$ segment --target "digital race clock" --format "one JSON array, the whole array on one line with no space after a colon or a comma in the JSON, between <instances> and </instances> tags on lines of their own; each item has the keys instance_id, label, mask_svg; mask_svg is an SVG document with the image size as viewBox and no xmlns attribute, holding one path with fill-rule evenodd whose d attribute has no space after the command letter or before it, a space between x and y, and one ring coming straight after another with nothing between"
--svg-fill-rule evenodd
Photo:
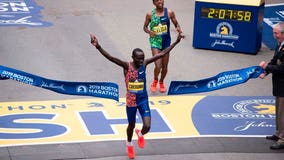
<instances>
[{"instance_id":1,"label":"digital race clock","mask_svg":"<svg viewBox=\"0 0 284 160\"><path fill-rule=\"evenodd\" d=\"M195 48L215 50L244 53L255 54L260 50L262 42L262 29L264 10L264 0L195 0L194 26L193 35L193 47Z\"/></svg>"},{"instance_id":2,"label":"digital race clock","mask_svg":"<svg viewBox=\"0 0 284 160\"><path fill-rule=\"evenodd\" d=\"M201 10L201 17L206 18L224 19L225 20L235 20L239 21L250 22L251 21L252 13L251 11L237 10L230 9L214 8L202 7Z\"/></svg>"}]
</instances>

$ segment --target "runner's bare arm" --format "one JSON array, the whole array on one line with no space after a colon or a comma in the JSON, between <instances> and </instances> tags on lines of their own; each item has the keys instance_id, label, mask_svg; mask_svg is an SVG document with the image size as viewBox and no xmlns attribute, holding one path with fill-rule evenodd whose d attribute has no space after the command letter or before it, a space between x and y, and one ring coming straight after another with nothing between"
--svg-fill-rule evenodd
<instances>
[{"instance_id":1,"label":"runner's bare arm","mask_svg":"<svg viewBox=\"0 0 284 160\"><path fill-rule=\"evenodd\" d=\"M149 11L146 15L145 22L144 23L143 30L152 37L156 35L155 34L153 31L149 30L148 26L149 26L150 21L151 23L151 14Z\"/></svg>"},{"instance_id":2,"label":"runner's bare arm","mask_svg":"<svg viewBox=\"0 0 284 160\"><path fill-rule=\"evenodd\" d=\"M158 54L155 55L150 58L149 58L144 61L145 66L146 66L151 63L157 60L158 59L162 58L163 57L167 54L169 54L172 49L180 42L183 37L184 39L184 35L180 34L178 34L176 41L173 43L167 48L163 50Z\"/></svg>"},{"instance_id":3,"label":"runner's bare arm","mask_svg":"<svg viewBox=\"0 0 284 160\"><path fill-rule=\"evenodd\" d=\"M120 66L125 69L129 68L128 67L128 63L117 58L110 55L107 51L102 48L98 42L97 37L96 39L95 35L90 34L91 42L92 45L96 47L99 52L106 58L110 61Z\"/></svg>"},{"instance_id":4,"label":"runner's bare arm","mask_svg":"<svg viewBox=\"0 0 284 160\"><path fill-rule=\"evenodd\" d=\"M182 33L182 31L178 22L176 18L175 14L173 10L169 9L168 12L169 10L169 16L176 29L176 30L178 33Z\"/></svg>"}]
</instances>

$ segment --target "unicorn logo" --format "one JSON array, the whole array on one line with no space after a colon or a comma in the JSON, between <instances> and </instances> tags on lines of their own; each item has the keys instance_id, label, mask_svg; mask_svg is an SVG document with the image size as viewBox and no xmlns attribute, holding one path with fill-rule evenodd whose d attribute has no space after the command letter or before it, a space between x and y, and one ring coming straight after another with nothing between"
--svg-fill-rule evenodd
<instances>
[{"instance_id":1,"label":"unicorn logo","mask_svg":"<svg viewBox=\"0 0 284 160\"><path fill-rule=\"evenodd\" d=\"M76 91L79 93L87 93L87 87L85 86L81 85L77 87Z\"/></svg>"},{"instance_id":2,"label":"unicorn logo","mask_svg":"<svg viewBox=\"0 0 284 160\"><path fill-rule=\"evenodd\" d=\"M222 22L218 24L216 28L216 33L223 35L232 35L233 33L233 28L231 24L227 22Z\"/></svg>"},{"instance_id":3,"label":"unicorn logo","mask_svg":"<svg viewBox=\"0 0 284 160\"><path fill-rule=\"evenodd\" d=\"M220 34L224 35L228 35L228 28L226 26L222 26L221 29L221 30Z\"/></svg>"},{"instance_id":4,"label":"unicorn logo","mask_svg":"<svg viewBox=\"0 0 284 160\"><path fill-rule=\"evenodd\" d=\"M233 28L231 24L227 22L220 22L216 27L215 33L210 32L209 36L212 38L223 39L229 39L230 41L233 40L237 40L239 39L239 35L234 35L233 32ZM230 42L226 42L230 44L232 43ZM222 41L225 42L227 41Z\"/></svg>"},{"instance_id":5,"label":"unicorn logo","mask_svg":"<svg viewBox=\"0 0 284 160\"><path fill-rule=\"evenodd\" d=\"M257 113L260 114L275 114L275 106L274 105L262 104L258 104L257 106L253 106L253 108L257 109Z\"/></svg>"},{"instance_id":6,"label":"unicorn logo","mask_svg":"<svg viewBox=\"0 0 284 160\"><path fill-rule=\"evenodd\" d=\"M208 82L207 87L209 88L213 88L217 87L217 84L215 80L211 80L213 81Z\"/></svg>"},{"instance_id":7,"label":"unicorn logo","mask_svg":"<svg viewBox=\"0 0 284 160\"><path fill-rule=\"evenodd\" d=\"M240 101L238 102L233 105L234 110L240 113L245 114L254 114L267 115L271 115L275 114L275 100L273 99L250 99L252 100L248 100Z\"/></svg>"}]
</instances>

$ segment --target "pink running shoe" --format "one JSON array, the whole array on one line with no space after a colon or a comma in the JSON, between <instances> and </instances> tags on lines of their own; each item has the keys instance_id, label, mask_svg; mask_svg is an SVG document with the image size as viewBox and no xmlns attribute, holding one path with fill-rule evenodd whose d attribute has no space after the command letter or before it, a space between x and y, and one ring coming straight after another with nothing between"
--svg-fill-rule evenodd
<instances>
[{"instance_id":1,"label":"pink running shoe","mask_svg":"<svg viewBox=\"0 0 284 160\"><path fill-rule=\"evenodd\" d=\"M152 93L155 93L157 89L157 85L158 81L156 80L154 80L151 85L151 89L150 87Z\"/></svg>"},{"instance_id":2,"label":"pink running shoe","mask_svg":"<svg viewBox=\"0 0 284 160\"><path fill-rule=\"evenodd\" d=\"M144 138L143 136L139 136L139 133L142 132L138 129L135 129L135 132L138 137L138 147L140 148L144 148L145 143Z\"/></svg>"},{"instance_id":3,"label":"pink running shoe","mask_svg":"<svg viewBox=\"0 0 284 160\"><path fill-rule=\"evenodd\" d=\"M160 87L160 91L161 93L165 93L166 92L166 88L164 83L163 82L159 82Z\"/></svg>"},{"instance_id":4,"label":"pink running shoe","mask_svg":"<svg viewBox=\"0 0 284 160\"><path fill-rule=\"evenodd\" d=\"M134 159L135 157L134 146L132 145L127 145L126 143L126 149L128 156L130 159Z\"/></svg>"}]
</instances>

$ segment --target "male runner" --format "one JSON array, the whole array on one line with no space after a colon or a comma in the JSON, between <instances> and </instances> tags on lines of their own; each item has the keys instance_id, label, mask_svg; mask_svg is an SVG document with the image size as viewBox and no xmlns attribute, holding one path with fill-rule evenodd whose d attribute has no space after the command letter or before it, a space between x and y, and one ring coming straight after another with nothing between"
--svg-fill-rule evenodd
<instances>
[{"instance_id":1,"label":"male runner","mask_svg":"<svg viewBox=\"0 0 284 160\"><path fill-rule=\"evenodd\" d=\"M174 11L170 9L164 7L164 0L153 0L153 3L155 7L152 11L147 13L143 28L146 33L150 35L149 39L153 56L157 54L166 48L170 46L171 42L170 27L170 20L171 20L175 27L178 33L182 33L180 26L177 21L175 15ZM160 92L162 93L166 92L166 88L164 82L164 80L167 74L168 68L167 70L169 59L169 54L167 54L167 55L160 59L156 61L155 62L154 75L154 79L151 85L151 90L154 94L155 93L157 89L156 88L158 82L159 82ZM159 78L159 74L161 73L160 80Z\"/></svg>"},{"instance_id":2,"label":"male runner","mask_svg":"<svg viewBox=\"0 0 284 160\"><path fill-rule=\"evenodd\" d=\"M166 49L155 55L150 58L146 59L144 53L141 49L137 48L133 50L132 55L133 62L127 62L119 59L111 55L99 45L97 38L93 35L90 34L91 42L97 49L102 55L110 61L122 67L125 79L127 93L126 94L126 112L128 120L128 126L126 131L127 135L127 140L126 144L128 156L130 159L135 158L135 154L134 149L132 142L133 131L134 131L136 120L136 116L137 108L141 116L143 123L142 130L136 129L135 131L138 137L138 145L140 148L144 148L144 135L149 132L151 125L151 115L149 106L148 97L146 86L146 69L147 65L163 57L169 53L180 41L184 37L180 34L179 34L176 41Z\"/></svg>"}]
</instances>

